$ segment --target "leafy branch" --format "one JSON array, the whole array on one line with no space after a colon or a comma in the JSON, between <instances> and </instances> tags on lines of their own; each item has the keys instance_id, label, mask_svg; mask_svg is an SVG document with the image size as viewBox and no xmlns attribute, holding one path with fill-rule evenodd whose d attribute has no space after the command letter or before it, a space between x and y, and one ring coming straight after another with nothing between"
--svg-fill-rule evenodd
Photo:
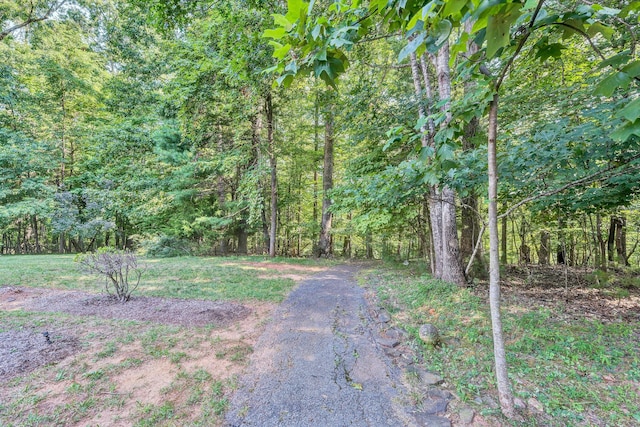
<instances>
[{"instance_id":1,"label":"leafy branch","mask_svg":"<svg viewBox=\"0 0 640 427\"><path fill-rule=\"evenodd\" d=\"M52 13L61 7L67 0L62 0L62 1L53 3L49 8L43 15L39 16L34 16L34 5L35 4L31 3L31 8L28 15L26 20L11 27L1 32L0 33L0 41L6 37L13 32L18 30L24 27L34 23L46 20L51 17Z\"/></svg>"}]
</instances>

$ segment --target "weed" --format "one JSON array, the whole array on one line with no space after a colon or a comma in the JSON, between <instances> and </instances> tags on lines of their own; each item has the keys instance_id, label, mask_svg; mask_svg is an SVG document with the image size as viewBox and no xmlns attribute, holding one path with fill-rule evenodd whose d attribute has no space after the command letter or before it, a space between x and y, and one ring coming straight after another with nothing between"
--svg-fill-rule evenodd
<instances>
[{"instance_id":1,"label":"weed","mask_svg":"<svg viewBox=\"0 0 640 427\"><path fill-rule=\"evenodd\" d=\"M105 358L113 356L116 352L117 350L117 346L115 342L110 342L105 345L104 349L96 354L96 357L99 359Z\"/></svg>"}]
</instances>

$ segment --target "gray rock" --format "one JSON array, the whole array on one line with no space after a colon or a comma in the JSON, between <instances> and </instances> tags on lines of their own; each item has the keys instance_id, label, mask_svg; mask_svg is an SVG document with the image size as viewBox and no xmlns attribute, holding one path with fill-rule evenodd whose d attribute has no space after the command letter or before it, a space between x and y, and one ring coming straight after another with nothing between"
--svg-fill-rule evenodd
<instances>
[{"instance_id":1,"label":"gray rock","mask_svg":"<svg viewBox=\"0 0 640 427\"><path fill-rule=\"evenodd\" d=\"M453 397L452 393L446 390L440 389L438 388L434 388L430 390L426 393L431 397L438 397L444 399L450 399Z\"/></svg>"},{"instance_id":2,"label":"gray rock","mask_svg":"<svg viewBox=\"0 0 640 427\"><path fill-rule=\"evenodd\" d=\"M428 398L423 400L421 406L424 413L433 415L437 414L441 414L445 412L449 403L447 400L439 398Z\"/></svg>"},{"instance_id":3,"label":"gray rock","mask_svg":"<svg viewBox=\"0 0 640 427\"><path fill-rule=\"evenodd\" d=\"M419 332L419 336L421 340L425 343L429 345L435 346L440 343L440 338L438 330L434 325L430 324L425 324L420 327Z\"/></svg>"},{"instance_id":4,"label":"gray rock","mask_svg":"<svg viewBox=\"0 0 640 427\"><path fill-rule=\"evenodd\" d=\"M384 335L388 338L390 338L400 340L404 338L404 333L403 335L402 331L397 328L390 328L384 331Z\"/></svg>"},{"instance_id":5,"label":"gray rock","mask_svg":"<svg viewBox=\"0 0 640 427\"><path fill-rule=\"evenodd\" d=\"M475 416L475 411L472 409L468 407L464 407L459 411L460 421L464 424L470 424L472 423Z\"/></svg>"},{"instance_id":6,"label":"gray rock","mask_svg":"<svg viewBox=\"0 0 640 427\"><path fill-rule=\"evenodd\" d=\"M397 347L400 343L397 339L385 338L380 338L380 337L376 339L377 342L384 347L391 348Z\"/></svg>"},{"instance_id":7,"label":"gray rock","mask_svg":"<svg viewBox=\"0 0 640 427\"><path fill-rule=\"evenodd\" d=\"M481 397L475 397L474 400L475 403L479 405L484 405L484 403Z\"/></svg>"},{"instance_id":8,"label":"gray rock","mask_svg":"<svg viewBox=\"0 0 640 427\"><path fill-rule=\"evenodd\" d=\"M449 419L442 417L428 414L420 412L416 412L413 414L419 426L428 427L451 427L451 422Z\"/></svg>"},{"instance_id":9,"label":"gray rock","mask_svg":"<svg viewBox=\"0 0 640 427\"><path fill-rule=\"evenodd\" d=\"M387 312L383 310L378 311L377 320L380 323L388 323L391 319L391 318Z\"/></svg>"},{"instance_id":10,"label":"gray rock","mask_svg":"<svg viewBox=\"0 0 640 427\"><path fill-rule=\"evenodd\" d=\"M438 385L443 383L444 382L443 378L436 374L435 374L428 372L424 372L421 376L421 378L422 382L428 385Z\"/></svg>"}]
</instances>

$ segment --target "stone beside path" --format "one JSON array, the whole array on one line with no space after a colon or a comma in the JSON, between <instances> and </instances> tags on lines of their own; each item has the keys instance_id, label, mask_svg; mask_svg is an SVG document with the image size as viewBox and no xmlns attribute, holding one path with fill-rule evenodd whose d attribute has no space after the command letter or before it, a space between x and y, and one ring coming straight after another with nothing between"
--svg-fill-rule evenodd
<instances>
[{"instance_id":1,"label":"stone beside path","mask_svg":"<svg viewBox=\"0 0 640 427\"><path fill-rule=\"evenodd\" d=\"M343 265L318 274L300 284L274 313L273 318L256 345L246 374L240 379L239 388L231 400L226 419L226 426L294 426L298 427L383 426L451 426L450 421L443 416L452 397L450 393L437 387L442 379L413 365L411 358L399 350L406 338L404 332L389 326L390 316L382 310L367 303L365 290L357 285L354 276L359 267L352 265ZM412 375L418 379L425 399L417 405L409 405L408 391L403 381L403 375Z\"/></svg>"}]
</instances>

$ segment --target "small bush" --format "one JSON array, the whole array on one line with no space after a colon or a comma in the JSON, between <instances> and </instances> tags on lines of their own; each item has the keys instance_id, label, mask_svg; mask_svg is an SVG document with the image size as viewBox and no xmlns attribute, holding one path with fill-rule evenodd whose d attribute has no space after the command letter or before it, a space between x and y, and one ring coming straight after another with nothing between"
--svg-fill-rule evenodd
<instances>
[{"instance_id":1,"label":"small bush","mask_svg":"<svg viewBox=\"0 0 640 427\"><path fill-rule=\"evenodd\" d=\"M120 251L110 248L101 248L95 253L84 255L77 259L80 265L81 270L88 273L104 277L105 281L105 290L108 294L116 297L119 301L124 303L129 300L132 292L138 287L144 268L139 265L137 258L133 253L126 251Z\"/></svg>"},{"instance_id":2,"label":"small bush","mask_svg":"<svg viewBox=\"0 0 640 427\"><path fill-rule=\"evenodd\" d=\"M188 241L172 236L162 235L141 241L141 244L148 256L160 258L165 258L191 255L192 253L191 248Z\"/></svg>"}]
</instances>

